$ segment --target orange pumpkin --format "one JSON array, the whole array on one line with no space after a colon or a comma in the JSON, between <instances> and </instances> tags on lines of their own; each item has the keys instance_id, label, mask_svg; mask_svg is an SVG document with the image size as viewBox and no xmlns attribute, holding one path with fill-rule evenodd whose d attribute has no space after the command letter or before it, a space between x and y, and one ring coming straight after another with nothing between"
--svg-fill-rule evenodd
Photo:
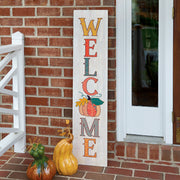
<instances>
[{"instance_id":1,"label":"orange pumpkin","mask_svg":"<svg viewBox=\"0 0 180 180\"><path fill-rule=\"evenodd\" d=\"M34 160L28 167L27 172L27 176L29 180L52 180L56 173L56 167L53 161L47 158L44 154L44 146L43 146L40 144L33 144L32 149L31 147L30 153L34 159Z\"/></svg>"},{"instance_id":2,"label":"orange pumpkin","mask_svg":"<svg viewBox=\"0 0 180 180\"><path fill-rule=\"evenodd\" d=\"M56 168L53 161L51 160L46 161L48 162L44 162L44 166L35 164L33 166L33 162L28 166L27 173L27 177L31 180L52 180L53 178L56 173Z\"/></svg>"}]
</instances>

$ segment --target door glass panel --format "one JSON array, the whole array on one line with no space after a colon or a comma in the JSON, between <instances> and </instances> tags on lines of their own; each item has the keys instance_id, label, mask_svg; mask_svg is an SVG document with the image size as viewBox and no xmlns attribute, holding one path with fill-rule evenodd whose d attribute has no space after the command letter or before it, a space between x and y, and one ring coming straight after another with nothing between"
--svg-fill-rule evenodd
<instances>
[{"instance_id":1,"label":"door glass panel","mask_svg":"<svg viewBox=\"0 0 180 180\"><path fill-rule=\"evenodd\" d=\"M159 19L158 14L159 8L159 4L158 0L132 0L132 105L137 106L143 106L158 107L158 29Z\"/></svg>"}]
</instances>

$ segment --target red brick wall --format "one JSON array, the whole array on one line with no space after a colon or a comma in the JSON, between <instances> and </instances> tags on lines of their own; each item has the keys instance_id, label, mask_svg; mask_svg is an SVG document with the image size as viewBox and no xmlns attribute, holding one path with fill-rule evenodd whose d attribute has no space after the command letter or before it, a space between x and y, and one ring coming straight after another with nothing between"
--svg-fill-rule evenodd
<instances>
[{"instance_id":1,"label":"red brick wall","mask_svg":"<svg viewBox=\"0 0 180 180\"><path fill-rule=\"evenodd\" d=\"M11 35L13 32L20 31L25 35L25 68L26 112L26 120L27 142L29 142L29 138L38 137L45 146L47 152L52 153L55 145L60 139L57 130L66 126L65 122L66 118L72 120L72 87L73 79L72 75L73 71L73 9L107 9L109 12L109 47L108 51L109 55L109 68L108 72L109 80L109 87L108 92L109 96L108 105L109 109L108 114L109 123L108 121L109 153L111 154L114 150L116 125L115 122L115 89L116 85L115 76L115 70L116 66L115 61L115 48L116 44L115 35L115 0L9 0L0 0L0 45L11 44ZM1 126L11 127L13 119L11 115L3 115ZM1 106L11 106L12 99L8 96L3 96L1 102Z\"/></svg>"},{"instance_id":2,"label":"red brick wall","mask_svg":"<svg viewBox=\"0 0 180 180\"><path fill-rule=\"evenodd\" d=\"M11 33L19 31L25 35L25 73L26 109L26 121L27 141L36 137L46 146L46 152L52 154L55 145L60 139L57 130L66 126L65 120L69 118L72 126L72 83L73 79L72 75L73 69L73 9L107 9L109 16L108 40L109 45L108 54L108 117L108 155L109 159L108 163L109 167L106 169L106 173L114 174L122 174L126 176L140 177L156 179L163 179L164 176L168 179L178 179L180 160L180 149L178 146L162 145L155 145L135 143L116 142L116 76L116 57L115 55L116 49L115 9L115 0L0 0L0 45L11 44ZM5 127L11 127L13 120L12 115L2 115L2 122L0 126ZM0 106L11 107L12 102L12 98L8 96L1 96L0 101ZM6 72L9 67L6 68L0 75ZM7 87L11 88L11 83Z\"/></svg>"},{"instance_id":3,"label":"red brick wall","mask_svg":"<svg viewBox=\"0 0 180 180\"><path fill-rule=\"evenodd\" d=\"M116 169L110 168L109 167L109 171L119 174L119 173L128 176L146 178L154 179L167 180L176 180L180 179L180 174L179 170L180 164L180 147L178 146L152 144L134 143L122 142L117 142L115 146L115 158L111 160L109 160L109 164L107 165L117 167Z\"/></svg>"}]
</instances>

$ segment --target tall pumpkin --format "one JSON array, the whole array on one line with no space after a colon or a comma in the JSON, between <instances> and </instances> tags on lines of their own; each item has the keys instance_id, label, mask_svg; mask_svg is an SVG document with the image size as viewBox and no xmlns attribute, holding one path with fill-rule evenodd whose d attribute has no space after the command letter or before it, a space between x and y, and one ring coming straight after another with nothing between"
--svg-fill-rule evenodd
<instances>
[{"instance_id":1,"label":"tall pumpkin","mask_svg":"<svg viewBox=\"0 0 180 180\"><path fill-rule=\"evenodd\" d=\"M55 161L56 168L59 174L66 175L72 175L76 173L78 169L78 162L76 158L72 153L73 145L72 146L73 136L70 132L69 136L71 137L64 139L62 139L56 146L54 150L53 159L54 163Z\"/></svg>"}]
</instances>

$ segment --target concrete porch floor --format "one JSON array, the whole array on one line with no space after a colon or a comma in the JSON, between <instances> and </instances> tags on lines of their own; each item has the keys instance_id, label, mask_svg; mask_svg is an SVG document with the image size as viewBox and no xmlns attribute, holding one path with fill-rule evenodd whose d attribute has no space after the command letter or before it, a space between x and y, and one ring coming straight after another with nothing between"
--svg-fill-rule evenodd
<instances>
[{"instance_id":1,"label":"concrete porch floor","mask_svg":"<svg viewBox=\"0 0 180 180\"><path fill-rule=\"evenodd\" d=\"M145 170L147 168L147 164L143 163L138 164L138 162L134 163L134 167L126 166L122 166L122 161L124 161L125 160L120 160L114 161L114 160L108 162L108 167L103 167L89 166L79 165L79 167L78 171L75 175L71 176L61 176L57 174L56 175L53 179L54 180L79 180L83 179L100 180L150 180L154 179L167 180L179 180L180 176L178 172L175 172L169 169L165 169L160 172L159 170L154 170L154 172ZM4 155L0 157L0 180L8 180L6 179L13 180L27 180L26 171L28 166L32 160L31 156L27 153L16 153L9 151L4 154ZM125 163L129 163L131 162L127 162Z\"/></svg>"}]
</instances>

